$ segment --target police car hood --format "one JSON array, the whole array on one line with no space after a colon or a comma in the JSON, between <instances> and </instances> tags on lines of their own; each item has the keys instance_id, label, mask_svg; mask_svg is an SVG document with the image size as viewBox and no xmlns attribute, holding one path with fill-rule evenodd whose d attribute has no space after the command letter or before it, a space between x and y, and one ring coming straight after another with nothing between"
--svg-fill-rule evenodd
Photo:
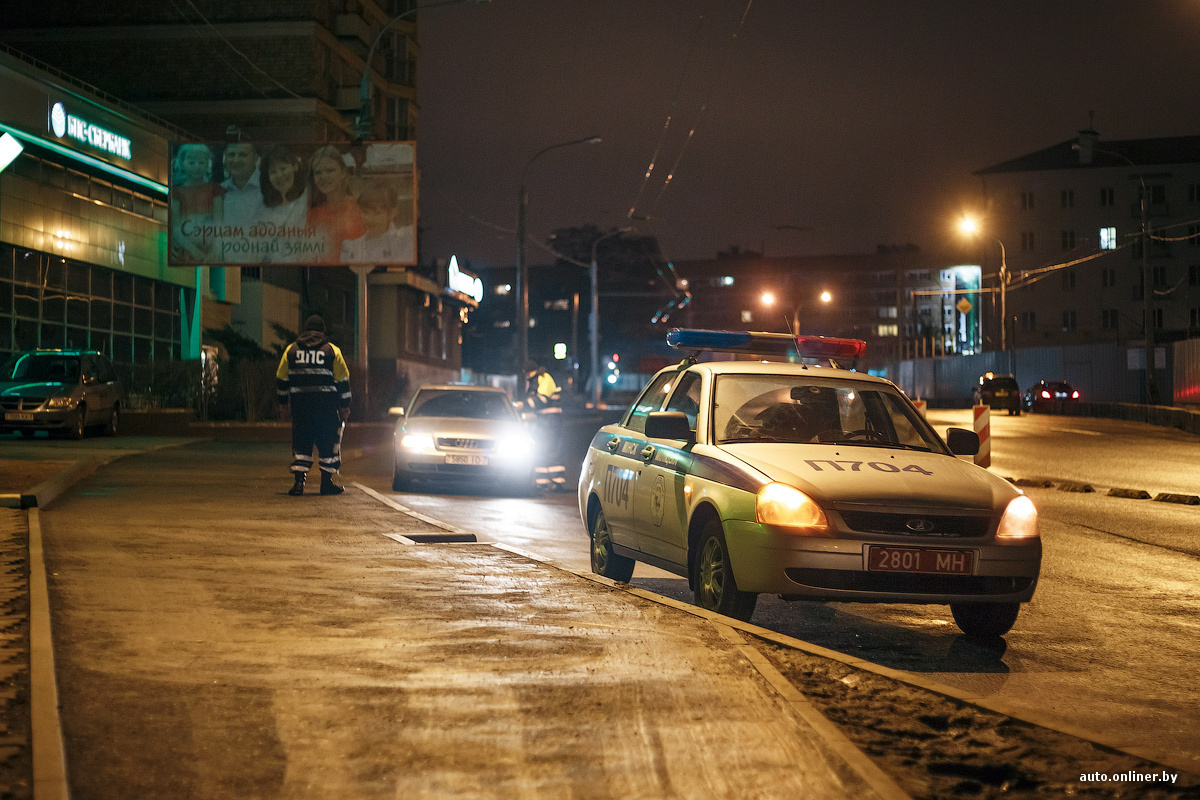
<instances>
[{"instance_id":1,"label":"police car hood","mask_svg":"<svg viewBox=\"0 0 1200 800\"><path fill-rule=\"evenodd\" d=\"M964 510L991 510L1004 505L1019 493L1010 483L970 463L945 454L879 447L835 444L738 443L721 446L724 451L775 481L796 487L820 503L832 505L857 504L935 507Z\"/></svg>"}]
</instances>

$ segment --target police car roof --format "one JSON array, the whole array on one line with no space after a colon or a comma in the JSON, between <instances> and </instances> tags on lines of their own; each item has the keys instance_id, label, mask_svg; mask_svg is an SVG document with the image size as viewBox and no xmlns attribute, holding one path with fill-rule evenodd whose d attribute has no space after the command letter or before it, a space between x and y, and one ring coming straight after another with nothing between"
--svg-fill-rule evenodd
<instances>
[{"instance_id":1,"label":"police car roof","mask_svg":"<svg viewBox=\"0 0 1200 800\"><path fill-rule=\"evenodd\" d=\"M737 360L733 361L713 361L699 362L690 366L691 369L718 375L744 374L749 375L791 375L835 378L845 381L857 381L893 385L889 380L868 374L845 369L793 363L755 360ZM678 365L667 369L679 369Z\"/></svg>"}]
</instances>

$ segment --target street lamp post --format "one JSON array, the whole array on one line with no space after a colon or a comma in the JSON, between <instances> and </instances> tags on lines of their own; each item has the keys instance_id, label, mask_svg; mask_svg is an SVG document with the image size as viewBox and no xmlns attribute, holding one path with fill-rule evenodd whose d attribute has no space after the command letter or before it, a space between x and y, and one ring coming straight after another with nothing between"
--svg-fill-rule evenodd
<instances>
[{"instance_id":1,"label":"street lamp post","mask_svg":"<svg viewBox=\"0 0 1200 800\"><path fill-rule=\"evenodd\" d=\"M526 175L535 161L545 154L553 150L580 144L597 144L603 140L597 136L591 136L547 146L533 155L525 165L521 175L518 203L518 212L516 232L517 240L517 307L518 313L515 369L518 375L524 375L526 363L528 359L528 330L529 322L528 289L528 270L525 257L526 221L528 201L528 192L526 186Z\"/></svg>"},{"instance_id":2,"label":"street lamp post","mask_svg":"<svg viewBox=\"0 0 1200 800\"><path fill-rule=\"evenodd\" d=\"M1125 155L1114 151L1093 147L1089 149L1094 153L1102 153L1124 161L1136 170L1140 185L1141 258L1142 264L1145 361L1145 385L1148 403L1153 404L1157 402L1158 396L1154 362L1155 347L1151 297L1152 293L1152 277L1149 261L1150 232L1148 222L1148 195L1146 183L1138 165ZM1082 150L1081 145L1077 142L1071 145L1073 150Z\"/></svg>"},{"instance_id":3,"label":"street lamp post","mask_svg":"<svg viewBox=\"0 0 1200 800\"><path fill-rule=\"evenodd\" d=\"M592 242L589 270L591 301L591 309L589 320L590 373L589 380L594 408L598 407L601 399L601 384L599 360L599 293L597 247L601 241L629 232L632 227L622 227L598 237Z\"/></svg>"},{"instance_id":4,"label":"street lamp post","mask_svg":"<svg viewBox=\"0 0 1200 800\"><path fill-rule=\"evenodd\" d=\"M1006 251L1003 241L997 237L989 234L981 234L977 222L973 219L969 217L963 219L960 225L962 231L969 235L984 235L993 240L1000 246L1001 258L998 276L999 280L1000 310L1000 343L1002 352L1007 352L1007 328L1008 322L1006 310L1006 300L1007 286L1010 278L1006 263Z\"/></svg>"},{"instance_id":5,"label":"street lamp post","mask_svg":"<svg viewBox=\"0 0 1200 800\"><path fill-rule=\"evenodd\" d=\"M794 304L790 321L785 315L785 322L789 322L791 327L790 333L794 336L799 335L799 313L805 302L801 301ZM760 302L765 306L773 306L776 300L775 294L769 291L764 291L760 297ZM818 297L820 302L826 304L832 302L832 294L827 290L822 290Z\"/></svg>"}]
</instances>

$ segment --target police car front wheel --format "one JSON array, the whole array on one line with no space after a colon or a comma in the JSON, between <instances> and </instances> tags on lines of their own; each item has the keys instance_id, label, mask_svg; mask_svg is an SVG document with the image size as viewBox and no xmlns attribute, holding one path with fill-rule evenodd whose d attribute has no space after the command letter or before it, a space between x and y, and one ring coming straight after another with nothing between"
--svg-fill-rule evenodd
<instances>
[{"instance_id":1,"label":"police car front wheel","mask_svg":"<svg viewBox=\"0 0 1200 800\"><path fill-rule=\"evenodd\" d=\"M749 621L753 613L757 599L757 593L739 591L731 566L722 527L719 520L713 519L705 524L701 534L695 568L694 591L697 604L706 609L743 621Z\"/></svg>"},{"instance_id":2,"label":"police car front wheel","mask_svg":"<svg viewBox=\"0 0 1200 800\"><path fill-rule=\"evenodd\" d=\"M979 638L1002 636L1010 631L1016 620L1020 610L1020 603L989 602L979 603L951 603L951 611L957 625L967 636Z\"/></svg>"},{"instance_id":3,"label":"police car front wheel","mask_svg":"<svg viewBox=\"0 0 1200 800\"><path fill-rule=\"evenodd\" d=\"M616 581L629 582L632 577L636 563L633 559L616 554L613 550L611 531L602 511L598 510L592 527L591 566L593 572Z\"/></svg>"}]
</instances>

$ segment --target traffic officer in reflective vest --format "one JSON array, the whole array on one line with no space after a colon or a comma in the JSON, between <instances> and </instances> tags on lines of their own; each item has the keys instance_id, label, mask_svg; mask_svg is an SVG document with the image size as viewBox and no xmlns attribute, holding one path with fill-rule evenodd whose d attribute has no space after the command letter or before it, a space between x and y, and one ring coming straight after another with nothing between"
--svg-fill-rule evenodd
<instances>
[{"instance_id":1,"label":"traffic officer in reflective vest","mask_svg":"<svg viewBox=\"0 0 1200 800\"><path fill-rule=\"evenodd\" d=\"M284 351L277 372L277 393L279 404L291 407L293 460L291 467L295 483L288 493L294 496L303 495L307 473L313 465L312 451L315 444L318 451L321 478L320 495L341 494L345 489L332 480L341 467L340 456L342 431L349 415L351 398L348 367L339 348L328 341L325 334L325 324L321 316L313 315L304 322L304 331Z\"/></svg>"}]
</instances>

